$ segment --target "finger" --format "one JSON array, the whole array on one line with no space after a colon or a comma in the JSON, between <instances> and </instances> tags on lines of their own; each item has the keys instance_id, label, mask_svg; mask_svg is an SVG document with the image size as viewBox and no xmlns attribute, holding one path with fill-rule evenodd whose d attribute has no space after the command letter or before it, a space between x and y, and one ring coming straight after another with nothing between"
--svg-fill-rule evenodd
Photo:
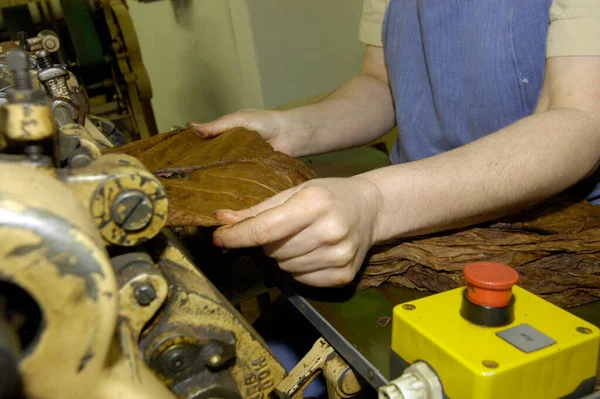
<instances>
[{"instance_id":1,"label":"finger","mask_svg":"<svg viewBox=\"0 0 600 399\"><path fill-rule=\"evenodd\" d=\"M266 210L253 217L248 218L236 224L218 228L213 235L213 241L215 245L230 248L241 248L261 246L277 241L289 236L297 233L313 223L315 217L314 212L307 211L306 201L293 195L281 205Z\"/></svg>"},{"instance_id":2,"label":"finger","mask_svg":"<svg viewBox=\"0 0 600 399\"><path fill-rule=\"evenodd\" d=\"M337 224L328 219L319 219L318 221L297 234L267 245L264 248L265 253L269 256L279 261L283 261L298 257L307 254L319 247L330 247L338 244L345 240L349 237L348 233L335 226Z\"/></svg>"},{"instance_id":3,"label":"finger","mask_svg":"<svg viewBox=\"0 0 600 399\"><path fill-rule=\"evenodd\" d=\"M248 218L256 216L260 213L273 208L283 203L295 193L302 188L299 186L279 193L256 205L248 208L236 211L227 209L217 211L213 215L217 220L225 223L232 224L237 223Z\"/></svg>"},{"instance_id":4,"label":"finger","mask_svg":"<svg viewBox=\"0 0 600 399\"><path fill-rule=\"evenodd\" d=\"M350 267L343 268L335 268L325 269L313 272L292 274L292 277L297 281L303 284L319 288L332 287L342 287L352 282L355 275Z\"/></svg>"},{"instance_id":5,"label":"finger","mask_svg":"<svg viewBox=\"0 0 600 399\"><path fill-rule=\"evenodd\" d=\"M191 128L202 137L213 137L233 128L243 126L244 117L240 115L236 113L232 114L226 115L213 121L206 123L198 123L194 122L190 124Z\"/></svg>"},{"instance_id":6,"label":"finger","mask_svg":"<svg viewBox=\"0 0 600 399\"><path fill-rule=\"evenodd\" d=\"M334 268L339 268L344 267L353 262L356 256L356 250L351 242L344 242L337 245L317 248L306 254L293 258L285 260L278 260L279 267L283 270L292 273L301 273L312 272L325 269Z\"/></svg>"}]
</instances>

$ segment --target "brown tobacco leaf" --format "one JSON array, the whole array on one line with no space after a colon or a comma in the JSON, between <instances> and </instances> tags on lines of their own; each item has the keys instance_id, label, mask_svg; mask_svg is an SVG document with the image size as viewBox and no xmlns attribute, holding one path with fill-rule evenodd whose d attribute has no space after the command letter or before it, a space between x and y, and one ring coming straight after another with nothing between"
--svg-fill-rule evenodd
<instances>
[{"instance_id":1,"label":"brown tobacco leaf","mask_svg":"<svg viewBox=\"0 0 600 399\"><path fill-rule=\"evenodd\" d=\"M255 205L280 192L293 187L315 177L314 173L301 162L282 153L277 152L256 133L243 129L234 129L212 139L203 139L189 128L161 134L107 151L124 153L137 158L152 172L157 176L166 189L169 201L168 226L214 226L220 223L211 216L216 211L222 209L240 210Z\"/></svg>"},{"instance_id":2,"label":"brown tobacco leaf","mask_svg":"<svg viewBox=\"0 0 600 399\"><path fill-rule=\"evenodd\" d=\"M466 264L478 261L488 261L502 263L515 268L520 274L520 286L562 307L572 307L591 302L600 298L600 208L585 201L567 203L559 201L527 210L504 220L485 226L479 226L454 232L408 240L391 242L374 249L358 288L377 286L386 282L417 290L439 292L463 286L462 269Z\"/></svg>"}]
</instances>

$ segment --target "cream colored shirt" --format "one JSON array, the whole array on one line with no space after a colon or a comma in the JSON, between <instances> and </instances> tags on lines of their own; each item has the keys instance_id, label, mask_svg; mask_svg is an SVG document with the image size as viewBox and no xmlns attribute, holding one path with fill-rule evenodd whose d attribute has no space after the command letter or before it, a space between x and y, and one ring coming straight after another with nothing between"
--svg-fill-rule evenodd
<instances>
[{"instance_id":1,"label":"cream colored shirt","mask_svg":"<svg viewBox=\"0 0 600 399\"><path fill-rule=\"evenodd\" d=\"M600 0L553 0L550 12L550 23L547 42L547 57L568 56L600 56ZM366 44L382 47L382 25L389 0L364 0L363 12L359 30L359 39Z\"/></svg>"}]
</instances>

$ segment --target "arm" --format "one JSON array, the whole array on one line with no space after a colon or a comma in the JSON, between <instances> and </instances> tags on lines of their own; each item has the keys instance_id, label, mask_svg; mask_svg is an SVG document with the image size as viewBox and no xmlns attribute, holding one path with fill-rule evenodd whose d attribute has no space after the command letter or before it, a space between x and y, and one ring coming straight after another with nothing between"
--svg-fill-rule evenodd
<instances>
[{"instance_id":1,"label":"arm","mask_svg":"<svg viewBox=\"0 0 600 399\"><path fill-rule=\"evenodd\" d=\"M493 134L452 151L413 163L393 166L366 173L361 176L372 182L380 190L379 210L375 226L376 241L398 236L408 236L464 226L492 219L510 213L563 191L592 173L597 167L600 160L600 57L558 57L548 59L543 92L535 113Z\"/></svg>"},{"instance_id":2,"label":"arm","mask_svg":"<svg viewBox=\"0 0 600 399\"><path fill-rule=\"evenodd\" d=\"M354 77L321 102L288 111L284 111L284 115L294 120L308 121L314 128L311 138L302 149L302 153L307 154L320 153L360 146L379 138L391 130L395 124L395 114L382 47L367 46L364 63L359 75Z\"/></svg>"},{"instance_id":3,"label":"arm","mask_svg":"<svg viewBox=\"0 0 600 399\"><path fill-rule=\"evenodd\" d=\"M504 215L563 191L594 171L600 159L600 57L565 57L548 60L545 86L536 113L510 126L475 142L444 154L417 162L384 168L346 179L317 179L278 194L262 203L241 211L226 210L217 213L216 218L229 225L218 228L214 235L215 245L235 248L259 245L299 282L315 286L345 285L352 280L361 266L368 248L376 242L399 236L409 236L477 223Z\"/></svg>"},{"instance_id":4,"label":"arm","mask_svg":"<svg viewBox=\"0 0 600 399\"><path fill-rule=\"evenodd\" d=\"M258 132L278 150L293 156L300 156L338 150L362 145L381 137L392 129L395 123L395 114L382 47L367 46L364 61L361 72L320 102L285 111L267 111L245 110L228 115L206 124L192 124L193 128L206 137L214 136L232 128L241 126Z\"/></svg>"}]
</instances>

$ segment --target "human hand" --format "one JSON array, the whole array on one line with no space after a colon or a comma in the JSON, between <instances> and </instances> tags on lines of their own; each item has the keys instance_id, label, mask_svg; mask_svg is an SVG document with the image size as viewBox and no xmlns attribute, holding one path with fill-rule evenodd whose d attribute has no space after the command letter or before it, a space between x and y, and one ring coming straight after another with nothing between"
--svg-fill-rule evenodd
<instances>
[{"instance_id":1,"label":"human hand","mask_svg":"<svg viewBox=\"0 0 600 399\"><path fill-rule=\"evenodd\" d=\"M193 123L189 126L203 137L213 137L221 134L228 130L239 127L258 132L265 141L272 145L275 150L294 157L298 156L300 144L306 142L312 134L311 126L296 119L290 112L280 111L245 109L221 117L213 121L206 123Z\"/></svg>"},{"instance_id":2,"label":"human hand","mask_svg":"<svg viewBox=\"0 0 600 399\"><path fill-rule=\"evenodd\" d=\"M316 287L342 286L351 282L360 268L368 250L377 241L376 232L377 217L381 204L381 194L376 186L365 178L354 177L350 178L338 178L316 179L280 193L253 207L238 211L226 210L218 211L214 216L220 221L228 224L217 229L213 236L213 243L219 247L236 248L262 246L266 254L277 261L281 269L288 272L299 282Z\"/></svg>"}]
</instances>

